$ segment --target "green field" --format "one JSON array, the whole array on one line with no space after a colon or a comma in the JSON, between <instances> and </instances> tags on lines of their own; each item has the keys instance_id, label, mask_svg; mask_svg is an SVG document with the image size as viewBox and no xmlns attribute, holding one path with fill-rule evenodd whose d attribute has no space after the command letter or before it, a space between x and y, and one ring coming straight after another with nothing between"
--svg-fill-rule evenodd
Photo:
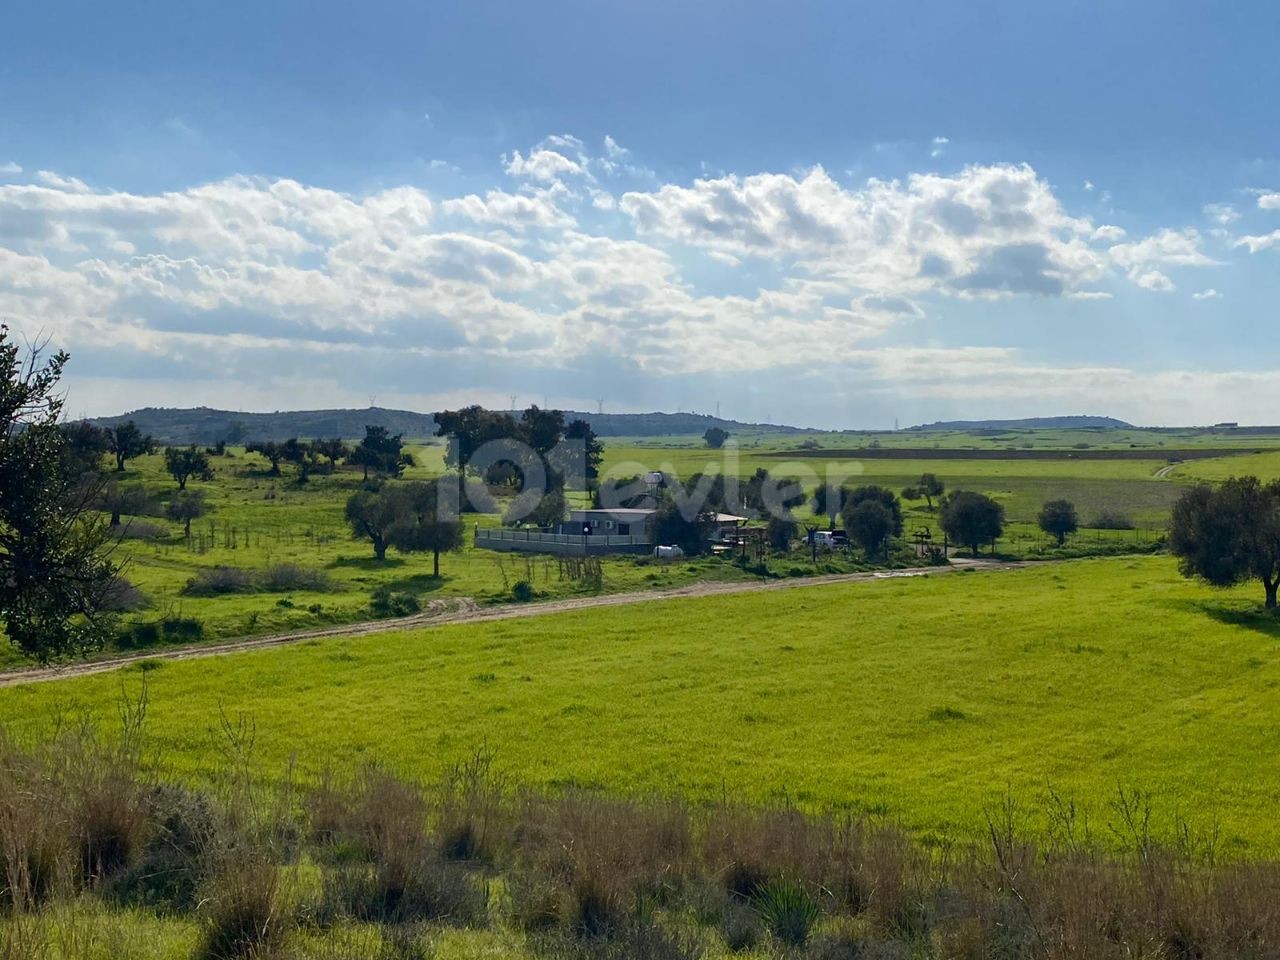
<instances>
[{"instance_id":1,"label":"green field","mask_svg":"<svg viewBox=\"0 0 1280 960\"><path fill-rule=\"evenodd\" d=\"M1204 829L1215 819L1237 849L1280 850L1280 828L1269 814L1280 785L1280 771L1272 765L1280 697L1276 621L1259 617L1254 591L1215 592L1179 578L1170 559L1157 557L1074 561L1028 569L646 604L496 623L434 628L163 665L149 670L152 742L160 762L193 777L218 775L218 712L253 717L260 769L270 776L295 756L304 774L374 759L414 772L432 773L487 743L518 781L538 784L777 801L883 813L925 833L971 833L1005 789L1034 802L1050 785L1100 813L1119 785L1151 789L1161 816L1185 815ZM82 712L110 723L122 688L135 690L142 677L137 667L128 672L17 687L0 691L0 720L12 731L34 733L59 717Z\"/></svg>"},{"instance_id":2,"label":"green field","mask_svg":"<svg viewBox=\"0 0 1280 960\"><path fill-rule=\"evenodd\" d=\"M583 582L552 558L497 554L471 547L443 558L441 578L432 577L430 556L392 554L380 564L367 544L353 539L342 517L344 499L361 484L359 470L343 469L300 486L290 465L271 477L262 458L235 450L214 459L215 479L191 484L205 493L212 508L185 540L178 525L152 515L126 520L133 534L149 527L153 536L126 539L117 550L130 581L142 592L142 604L124 615L122 631L165 621L195 623L201 639L209 640L305 629L378 617L371 595L377 587L409 595L421 606L507 602L514 583L527 580L542 597L562 597L594 592L666 588L706 580L746 580L803 573L804 553L770 556L765 568L750 569L710 558L661 567L642 558L604 558L601 583ZM964 459L966 449L991 451L996 438L977 434L946 436L953 459L850 458L851 447L876 440L869 436L760 434L725 452L708 450L697 438L623 439L606 444L605 474L619 477L657 468L687 479L694 473L729 471L746 478L762 466L778 475L799 477L808 490L831 477L851 483L878 483L896 490L914 483L922 472L935 472L950 489L974 489L993 495L1004 504L1010 527L996 548L1007 555L1037 558L1085 553L1148 552L1160 537L1171 505L1188 483L1254 470L1264 476L1280 475L1280 452L1242 454L1171 464L1160 458L1158 443L1226 449L1234 439L1212 434L1097 436L1091 446L1136 459L1078 460L1074 431L1038 431L1030 442L1062 453L1054 459ZM290 564L323 577L321 588L192 596L188 582L215 567L256 571ZM1034 523L1042 503L1059 497L1073 501L1086 528L1105 510L1125 515L1139 531L1082 529L1065 552L1053 551ZM176 489L157 454L132 461L120 482L145 484L163 502ZM445 468L443 441L415 443L409 478L437 477ZM926 527L939 539L936 515L921 504L906 504L907 534ZM858 568L861 557L825 556L818 573ZM902 432L884 439L905 450L928 435ZM468 514L467 526L498 524L500 517ZM192 634L173 634L161 642L191 641ZM154 641L130 638L121 645L137 647ZM15 654L5 653L0 665L17 665ZM831 459L813 445L831 447Z\"/></svg>"}]
</instances>

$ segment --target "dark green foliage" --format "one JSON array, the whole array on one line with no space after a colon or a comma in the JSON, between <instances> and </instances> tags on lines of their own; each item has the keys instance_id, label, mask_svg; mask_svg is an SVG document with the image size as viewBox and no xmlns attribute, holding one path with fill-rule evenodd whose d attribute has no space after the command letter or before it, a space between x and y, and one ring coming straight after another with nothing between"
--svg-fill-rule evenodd
<instances>
[{"instance_id":1,"label":"dark green foliage","mask_svg":"<svg viewBox=\"0 0 1280 960\"><path fill-rule=\"evenodd\" d=\"M511 591L513 600L520 602L528 602L536 598L536 592L531 584L528 581L522 580L513 584Z\"/></svg>"},{"instance_id":2,"label":"dark green foliage","mask_svg":"<svg viewBox=\"0 0 1280 960\"><path fill-rule=\"evenodd\" d=\"M1123 512L1112 509L1104 509L1099 511L1093 521L1089 526L1096 529L1129 530L1135 529L1135 525L1131 518Z\"/></svg>"},{"instance_id":3,"label":"dark green foliage","mask_svg":"<svg viewBox=\"0 0 1280 960\"><path fill-rule=\"evenodd\" d=\"M177 483L180 491L185 491L188 480L194 478L205 480L213 480L213 473L207 453L194 445L185 448L177 447L166 447L164 453L166 470Z\"/></svg>"},{"instance_id":4,"label":"dark green foliage","mask_svg":"<svg viewBox=\"0 0 1280 960\"><path fill-rule=\"evenodd\" d=\"M433 576L440 577L440 553L460 550L464 541L465 527L449 500L448 479L409 483L396 487L386 487L377 495L389 501L394 519L386 534L388 544L403 553L430 552L433 556Z\"/></svg>"},{"instance_id":5,"label":"dark green foliage","mask_svg":"<svg viewBox=\"0 0 1280 960\"><path fill-rule=\"evenodd\" d=\"M692 519L686 517L677 503L670 497L665 497L650 521L654 544L681 547L687 556L695 556L708 551L713 519L706 511L695 514Z\"/></svg>"},{"instance_id":6,"label":"dark green foliage","mask_svg":"<svg viewBox=\"0 0 1280 960\"><path fill-rule=\"evenodd\" d=\"M255 453L267 459L270 464L270 475L275 476L280 476L280 464L284 458L284 450L283 445L272 441L248 443L245 448L246 453Z\"/></svg>"},{"instance_id":7,"label":"dark green foliage","mask_svg":"<svg viewBox=\"0 0 1280 960\"><path fill-rule=\"evenodd\" d=\"M370 425L366 427L366 435L349 457L349 462L362 467L364 479L368 480L371 471L381 476L399 477L406 466L413 466L412 456L404 451L402 436L398 434L392 435L386 427Z\"/></svg>"},{"instance_id":8,"label":"dark green foliage","mask_svg":"<svg viewBox=\"0 0 1280 960\"><path fill-rule=\"evenodd\" d=\"M88 474L96 474L101 471L103 456L109 451L109 432L105 429L97 427L84 420L71 424L62 424L60 428L64 440L63 455L64 466L69 476L76 477Z\"/></svg>"},{"instance_id":9,"label":"dark green foliage","mask_svg":"<svg viewBox=\"0 0 1280 960\"><path fill-rule=\"evenodd\" d=\"M1037 518L1040 529L1056 538L1059 546L1064 544L1066 536L1077 531L1079 524L1074 504L1066 500L1053 500L1045 503L1042 507Z\"/></svg>"},{"instance_id":10,"label":"dark green foliage","mask_svg":"<svg viewBox=\"0 0 1280 960\"><path fill-rule=\"evenodd\" d=\"M945 492L945 485L933 472L927 472L922 474L917 483L916 488L921 496L925 498L929 509L933 509L933 498L942 496Z\"/></svg>"},{"instance_id":11,"label":"dark green foliage","mask_svg":"<svg viewBox=\"0 0 1280 960\"><path fill-rule=\"evenodd\" d=\"M383 585L374 589L371 595L370 610L373 615L380 618L409 616L420 611L420 604L416 597L410 593L393 591L389 586Z\"/></svg>"},{"instance_id":12,"label":"dark green foliage","mask_svg":"<svg viewBox=\"0 0 1280 960\"><path fill-rule=\"evenodd\" d=\"M766 526L766 539L771 550L782 553L789 552L792 542L797 538L798 523L788 514L780 517L776 516L770 518Z\"/></svg>"},{"instance_id":13,"label":"dark green foliage","mask_svg":"<svg viewBox=\"0 0 1280 960\"><path fill-rule=\"evenodd\" d=\"M604 447L588 422L579 418L569 423L564 433L565 445L567 452L563 461L559 466L563 476L570 480L580 477L585 481L583 486L590 488L599 478L599 466L604 456Z\"/></svg>"},{"instance_id":14,"label":"dark green foliage","mask_svg":"<svg viewBox=\"0 0 1280 960\"><path fill-rule=\"evenodd\" d=\"M792 510L805 502L806 496L801 485L793 479L773 476L765 468L758 468L748 480L742 492L742 497L749 512L761 517L789 517Z\"/></svg>"},{"instance_id":15,"label":"dark green foliage","mask_svg":"<svg viewBox=\"0 0 1280 960\"><path fill-rule=\"evenodd\" d=\"M1224 587L1255 579L1263 583L1266 609L1277 609L1277 590L1280 586L1280 480L1265 484L1252 476L1228 479L1217 488L1201 486L1188 490L1174 506L1170 529L1169 547L1179 559L1182 575L1198 577L1213 585Z\"/></svg>"},{"instance_id":16,"label":"dark green foliage","mask_svg":"<svg viewBox=\"0 0 1280 960\"><path fill-rule=\"evenodd\" d=\"M134 422L131 420L108 429L107 445L110 452L115 456L117 472L123 472L128 460L153 452L156 446L155 442L150 435L144 435Z\"/></svg>"},{"instance_id":17,"label":"dark green foliage","mask_svg":"<svg viewBox=\"0 0 1280 960\"><path fill-rule=\"evenodd\" d=\"M841 514L846 517L859 504L870 501L879 503L888 511L890 518L890 536L901 536L903 529L903 521L901 505L899 499L890 489L877 485L864 485L849 490L845 493Z\"/></svg>"},{"instance_id":18,"label":"dark green foliage","mask_svg":"<svg viewBox=\"0 0 1280 960\"><path fill-rule=\"evenodd\" d=\"M190 596L218 596L228 594L253 592L256 586L254 574L250 571L228 566L218 566L201 570L187 582L181 593Z\"/></svg>"},{"instance_id":19,"label":"dark green foliage","mask_svg":"<svg viewBox=\"0 0 1280 960\"><path fill-rule=\"evenodd\" d=\"M730 436L730 432L718 427L711 427L706 430L703 436L704 441L709 449L721 449Z\"/></svg>"},{"instance_id":20,"label":"dark green foliage","mask_svg":"<svg viewBox=\"0 0 1280 960\"><path fill-rule=\"evenodd\" d=\"M969 491L956 491L943 499L939 518L941 526L951 540L969 547L976 556L981 544L993 541L1003 533L1004 511L1002 505L986 495Z\"/></svg>"},{"instance_id":21,"label":"dark green foliage","mask_svg":"<svg viewBox=\"0 0 1280 960\"><path fill-rule=\"evenodd\" d=\"M881 550L893 530L893 515L879 500L864 500L858 503L848 505L844 517L845 528L849 537L862 546L868 557L872 557Z\"/></svg>"},{"instance_id":22,"label":"dark green foliage","mask_svg":"<svg viewBox=\"0 0 1280 960\"><path fill-rule=\"evenodd\" d=\"M68 356L61 353L43 361L38 350L24 357L4 326L0 325L0 620L9 639L26 655L42 661L83 652L99 645L112 634L106 607L116 570L103 551L107 533L106 522L88 510L98 493L79 476L70 476L64 461L66 442L59 424L63 401L57 388Z\"/></svg>"},{"instance_id":23,"label":"dark green foliage","mask_svg":"<svg viewBox=\"0 0 1280 960\"><path fill-rule=\"evenodd\" d=\"M97 505L101 509L110 514L110 524L113 528L119 526L123 515L135 516L150 513L154 508L152 497L142 484L123 485L113 480L103 485L98 495Z\"/></svg>"},{"instance_id":24,"label":"dark green foliage","mask_svg":"<svg viewBox=\"0 0 1280 960\"><path fill-rule=\"evenodd\" d=\"M821 919L822 911L818 902L799 882L785 878L774 878L757 888L752 897L752 901L767 929L783 944L794 947L806 945L814 927Z\"/></svg>"},{"instance_id":25,"label":"dark green foliage","mask_svg":"<svg viewBox=\"0 0 1280 960\"><path fill-rule=\"evenodd\" d=\"M166 509L166 516L172 521L182 523L184 527L184 536L189 539L191 535L191 525L193 521L205 515L207 511L207 502L203 491L187 491L181 490L170 499Z\"/></svg>"}]
</instances>

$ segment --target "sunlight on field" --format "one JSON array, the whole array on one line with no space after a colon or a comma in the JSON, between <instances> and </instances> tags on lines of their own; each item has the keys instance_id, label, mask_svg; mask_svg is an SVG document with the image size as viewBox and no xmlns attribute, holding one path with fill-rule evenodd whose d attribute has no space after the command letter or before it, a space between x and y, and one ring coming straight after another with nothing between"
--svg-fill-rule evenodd
<instances>
[{"instance_id":1,"label":"sunlight on field","mask_svg":"<svg viewBox=\"0 0 1280 960\"><path fill-rule=\"evenodd\" d=\"M926 832L975 830L987 805L1007 789L1032 802L1050 785L1092 809L1102 809L1120 784L1154 790L1159 814L1219 819L1229 841L1252 848L1280 849L1280 826L1266 813L1280 787L1280 772L1258 759L1272 754L1280 691L1275 621L1259 617L1253 589L1222 593L1182 580L1167 557L1075 561L1008 573L950 574L934 578L678 601L332 641L150 667L152 744L159 762L198 777L217 769L218 714L253 718L262 772L276 775L293 756L307 776L327 765L379 760L410 771L432 772L487 743L520 781L617 790L776 799L884 813ZM0 691L0 718L13 732L30 733L78 710L111 724L122 688L136 692L142 673L125 672Z\"/></svg>"}]
</instances>

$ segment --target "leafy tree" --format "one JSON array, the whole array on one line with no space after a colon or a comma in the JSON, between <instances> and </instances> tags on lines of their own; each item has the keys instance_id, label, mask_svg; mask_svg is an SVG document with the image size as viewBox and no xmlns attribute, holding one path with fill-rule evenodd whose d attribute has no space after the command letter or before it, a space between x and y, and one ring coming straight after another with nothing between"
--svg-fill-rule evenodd
<instances>
[{"instance_id":1,"label":"leafy tree","mask_svg":"<svg viewBox=\"0 0 1280 960\"><path fill-rule=\"evenodd\" d=\"M796 481L783 477L774 477L764 468L758 468L748 480L743 491L743 497L747 509L761 516L789 515L792 509L804 503L806 499L803 489Z\"/></svg>"},{"instance_id":2,"label":"leafy tree","mask_svg":"<svg viewBox=\"0 0 1280 960\"><path fill-rule=\"evenodd\" d=\"M255 453L265 458L270 464L270 476L280 476L280 464L284 458L284 449L282 445L273 441L256 441L248 444L245 448L246 453Z\"/></svg>"},{"instance_id":3,"label":"leafy tree","mask_svg":"<svg viewBox=\"0 0 1280 960\"><path fill-rule=\"evenodd\" d=\"M945 484L933 472L925 472L920 477L916 486L920 495L926 499L928 509L933 510L933 499L945 495Z\"/></svg>"},{"instance_id":4,"label":"leafy tree","mask_svg":"<svg viewBox=\"0 0 1280 960\"><path fill-rule=\"evenodd\" d=\"M1215 586L1225 587L1251 580L1261 580L1265 593L1265 607L1270 610L1277 609L1277 590L1280 585L1280 481L1263 484L1255 476L1228 479L1218 487L1199 486L1185 492L1173 508L1170 532L1170 549L1179 559L1180 569L1184 576L1200 578Z\"/></svg>"},{"instance_id":5,"label":"leafy tree","mask_svg":"<svg viewBox=\"0 0 1280 960\"><path fill-rule=\"evenodd\" d=\"M846 495L842 511L848 531L848 519L852 511L863 502L871 501L879 503L885 508L890 517L890 525L889 536L901 536L903 529L903 521L901 505L897 496L888 488L877 485L866 485L849 490Z\"/></svg>"},{"instance_id":6,"label":"leafy tree","mask_svg":"<svg viewBox=\"0 0 1280 960\"><path fill-rule=\"evenodd\" d=\"M207 503L203 491L189 491L181 490L169 500L166 509L166 515L171 521L182 523L184 527L184 537L190 539L192 522L207 514Z\"/></svg>"},{"instance_id":7,"label":"leafy tree","mask_svg":"<svg viewBox=\"0 0 1280 960\"><path fill-rule=\"evenodd\" d=\"M816 489L812 504L812 512L814 516L823 516L827 517L832 528L836 525L837 518L841 516L849 489L828 484L822 484Z\"/></svg>"},{"instance_id":8,"label":"leafy tree","mask_svg":"<svg viewBox=\"0 0 1280 960\"><path fill-rule=\"evenodd\" d=\"M313 448L317 456L323 457L328 461L330 469L336 467L338 461L349 457L351 453L351 448L339 438L321 439L314 441Z\"/></svg>"},{"instance_id":9,"label":"leafy tree","mask_svg":"<svg viewBox=\"0 0 1280 960\"><path fill-rule=\"evenodd\" d=\"M878 499L866 499L848 505L844 516L845 528L849 536L862 546L868 557L871 557L885 545L893 530L894 520L892 512Z\"/></svg>"},{"instance_id":10,"label":"leafy tree","mask_svg":"<svg viewBox=\"0 0 1280 960\"><path fill-rule=\"evenodd\" d=\"M924 499L924 495L921 489L917 486L906 486L900 492L901 499L914 502L920 499Z\"/></svg>"},{"instance_id":11,"label":"leafy tree","mask_svg":"<svg viewBox=\"0 0 1280 960\"><path fill-rule=\"evenodd\" d=\"M490 412L476 404L456 411L443 411L434 415L441 436L447 436L453 441L446 452L446 464L458 470L460 476L464 476L473 457L483 445L493 440L515 437L518 433L515 421L509 414Z\"/></svg>"},{"instance_id":12,"label":"leafy tree","mask_svg":"<svg viewBox=\"0 0 1280 960\"><path fill-rule=\"evenodd\" d=\"M785 553L790 551L792 541L796 540L798 525L789 512L787 514L780 516L771 516L766 526L765 535L770 548L776 552Z\"/></svg>"},{"instance_id":13,"label":"leafy tree","mask_svg":"<svg viewBox=\"0 0 1280 960\"><path fill-rule=\"evenodd\" d=\"M357 491L348 499L345 510L345 516L355 538L366 538L371 541L376 560L385 561L386 551L390 544L389 537L392 529L398 521L402 519L400 507L391 491L386 487L376 491L365 490Z\"/></svg>"},{"instance_id":14,"label":"leafy tree","mask_svg":"<svg viewBox=\"0 0 1280 960\"><path fill-rule=\"evenodd\" d=\"M504 523L526 522L541 527L552 527L564 520L567 514L567 503L563 490L559 489L553 489L544 494L532 512L522 517L517 517L509 513L504 519Z\"/></svg>"},{"instance_id":15,"label":"leafy tree","mask_svg":"<svg viewBox=\"0 0 1280 960\"><path fill-rule=\"evenodd\" d=\"M533 404L523 412L518 427L517 438L527 444L539 455L545 457L562 439L565 429L564 412L557 410L543 410Z\"/></svg>"},{"instance_id":16,"label":"leafy tree","mask_svg":"<svg viewBox=\"0 0 1280 960\"><path fill-rule=\"evenodd\" d=\"M433 556L433 577L440 578L440 553L459 550L464 542L465 527L453 511L442 503L439 482L412 482L396 488L385 488L380 495L389 498L396 517L387 533L387 543L399 552L431 552Z\"/></svg>"},{"instance_id":17,"label":"leafy tree","mask_svg":"<svg viewBox=\"0 0 1280 960\"><path fill-rule=\"evenodd\" d=\"M39 347L23 355L5 327L0 324L0 624L11 642L24 654L44 662L101 645L111 631L106 611L117 580L116 569L104 552L106 523L89 509L97 493L86 488L80 477L70 477L64 463L65 438L58 424L64 402L57 389L68 357L64 352L42 360Z\"/></svg>"},{"instance_id":18,"label":"leafy tree","mask_svg":"<svg viewBox=\"0 0 1280 960\"><path fill-rule=\"evenodd\" d=\"M112 481L105 486L100 493L98 502L101 508L110 514L110 526L114 528L120 525L122 515L138 515L150 509L151 497L145 487L139 484L125 485Z\"/></svg>"},{"instance_id":19,"label":"leafy tree","mask_svg":"<svg viewBox=\"0 0 1280 960\"><path fill-rule=\"evenodd\" d=\"M969 547L976 556L982 543L993 541L1003 533L1004 515L1003 506L986 495L969 491L957 491L943 498L939 518L941 526L949 538Z\"/></svg>"},{"instance_id":20,"label":"leafy tree","mask_svg":"<svg viewBox=\"0 0 1280 960\"><path fill-rule=\"evenodd\" d=\"M109 451L108 431L84 421L61 425L60 430L64 441L63 452L64 465L70 476L77 477L100 473L102 457Z\"/></svg>"},{"instance_id":21,"label":"leafy tree","mask_svg":"<svg viewBox=\"0 0 1280 960\"><path fill-rule=\"evenodd\" d=\"M318 465L318 457L313 445L295 437L288 440L282 445L282 456L285 461L292 463L298 467L298 483L303 484L308 482L312 470Z\"/></svg>"},{"instance_id":22,"label":"leafy tree","mask_svg":"<svg viewBox=\"0 0 1280 960\"><path fill-rule=\"evenodd\" d=\"M165 447L165 469L177 483L180 491L185 491L188 480L194 477L203 480L212 480L213 474L208 454L194 445L187 447Z\"/></svg>"},{"instance_id":23,"label":"leafy tree","mask_svg":"<svg viewBox=\"0 0 1280 960\"><path fill-rule=\"evenodd\" d=\"M412 456L403 449L402 434L391 435L385 426L367 425L365 437L351 454L350 462L362 466L366 482L371 470L380 475L399 478L405 468L414 464Z\"/></svg>"},{"instance_id":24,"label":"leafy tree","mask_svg":"<svg viewBox=\"0 0 1280 960\"><path fill-rule=\"evenodd\" d=\"M707 447L711 449L721 449L729 438L731 436L729 432L719 427L711 427L706 430L703 437Z\"/></svg>"},{"instance_id":25,"label":"leafy tree","mask_svg":"<svg viewBox=\"0 0 1280 960\"><path fill-rule=\"evenodd\" d=\"M562 475L568 477L582 477L588 489L594 486L599 476L599 467L604 455L604 447L588 422L580 418L568 423L564 433L564 438L568 443L568 459L559 468Z\"/></svg>"},{"instance_id":26,"label":"leafy tree","mask_svg":"<svg viewBox=\"0 0 1280 960\"><path fill-rule=\"evenodd\" d=\"M144 435L133 420L131 420L108 429L108 449L115 456L117 472L124 472L127 461L153 452L156 445L151 435Z\"/></svg>"},{"instance_id":27,"label":"leafy tree","mask_svg":"<svg viewBox=\"0 0 1280 960\"><path fill-rule=\"evenodd\" d=\"M1059 547L1064 544L1066 536L1077 531L1079 525L1076 510L1072 502L1062 499L1045 502L1038 515L1038 523L1041 530L1050 535L1056 537Z\"/></svg>"},{"instance_id":28,"label":"leafy tree","mask_svg":"<svg viewBox=\"0 0 1280 960\"><path fill-rule=\"evenodd\" d=\"M708 551L713 519L708 511L699 512L691 519L685 517L680 508L672 498L666 496L656 510L651 520L651 529L655 545L680 546L688 556L699 555Z\"/></svg>"}]
</instances>

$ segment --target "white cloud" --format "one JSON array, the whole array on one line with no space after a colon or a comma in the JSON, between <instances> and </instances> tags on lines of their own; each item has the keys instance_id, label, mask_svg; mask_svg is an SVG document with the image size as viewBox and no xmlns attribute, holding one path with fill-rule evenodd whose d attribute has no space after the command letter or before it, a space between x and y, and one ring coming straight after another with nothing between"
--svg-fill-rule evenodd
<instances>
[{"instance_id":1,"label":"white cloud","mask_svg":"<svg viewBox=\"0 0 1280 960\"><path fill-rule=\"evenodd\" d=\"M1083 190L1087 192L1092 192L1095 188L1095 184L1089 180L1085 180L1083 183Z\"/></svg>"},{"instance_id":2,"label":"white cloud","mask_svg":"<svg viewBox=\"0 0 1280 960\"><path fill-rule=\"evenodd\" d=\"M1203 206L1203 211L1208 218L1219 225L1225 227L1239 219L1240 215L1233 205L1226 203L1210 203Z\"/></svg>"},{"instance_id":3,"label":"white cloud","mask_svg":"<svg viewBox=\"0 0 1280 960\"><path fill-rule=\"evenodd\" d=\"M949 138L943 136L936 136L931 140L932 146L930 155L935 158L941 156L944 151L945 146L950 143Z\"/></svg>"},{"instance_id":4,"label":"white cloud","mask_svg":"<svg viewBox=\"0 0 1280 960\"><path fill-rule=\"evenodd\" d=\"M1280 192L1261 192L1257 198L1257 204L1259 208L1266 210L1276 210L1280 209Z\"/></svg>"},{"instance_id":5,"label":"white cloud","mask_svg":"<svg viewBox=\"0 0 1280 960\"><path fill-rule=\"evenodd\" d=\"M1134 267L1128 271L1129 279L1141 288L1158 292L1171 292L1176 288L1168 276L1157 270Z\"/></svg>"},{"instance_id":6,"label":"white cloud","mask_svg":"<svg viewBox=\"0 0 1280 960\"><path fill-rule=\"evenodd\" d=\"M558 182L564 176L582 176L586 172L582 165L561 153L548 149L534 149L526 158L517 150L505 159L505 169L508 174L518 177L527 177L539 182L548 183Z\"/></svg>"},{"instance_id":7,"label":"white cloud","mask_svg":"<svg viewBox=\"0 0 1280 960\"><path fill-rule=\"evenodd\" d=\"M1280 245L1280 229L1264 235L1242 236L1234 246L1247 248L1251 254Z\"/></svg>"},{"instance_id":8,"label":"white cloud","mask_svg":"<svg viewBox=\"0 0 1280 960\"><path fill-rule=\"evenodd\" d=\"M0 175L13 176L21 174L23 170L22 166L12 161L0 163Z\"/></svg>"},{"instance_id":9,"label":"white cloud","mask_svg":"<svg viewBox=\"0 0 1280 960\"><path fill-rule=\"evenodd\" d=\"M947 319L949 300L1034 297L1104 298L1096 284L1125 277L1146 290L1173 289L1165 270L1211 265L1194 230L1167 230L1126 243L1123 229L1069 214L1047 183L1026 165L971 166L952 176L923 174L846 189L819 167L802 174L727 175L627 192L603 189L606 161L627 176L629 152L609 138L602 157L589 157L578 139L560 134L506 160L520 184L451 198L406 185L358 196L286 180L238 177L165 193L115 192L47 171L33 183L0 184L0 313L20 329L45 330L92 364L206 381L266 382L302 365L336 381L368 368L383 392L409 389L430 368L434 393L465 389L475 370L501 371L502 378L573 367L575 383L608 369L600 390L622 377L713 377L841 359L881 380L866 387L887 390L896 378L942 394L947 387L928 378L988 375L1002 365L1038 370L1015 353L997 348L907 348L894 339Z\"/></svg>"},{"instance_id":10,"label":"white cloud","mask_svg":"<svg viewBox=\"0 0 1280 960\"><path fill-rule=\"evenodd\" d=\"M1223 295L1214 288L1208 288L1191 295L1193 300L1205 300L1220 299Z\"/></svg>"}]
</instances>

